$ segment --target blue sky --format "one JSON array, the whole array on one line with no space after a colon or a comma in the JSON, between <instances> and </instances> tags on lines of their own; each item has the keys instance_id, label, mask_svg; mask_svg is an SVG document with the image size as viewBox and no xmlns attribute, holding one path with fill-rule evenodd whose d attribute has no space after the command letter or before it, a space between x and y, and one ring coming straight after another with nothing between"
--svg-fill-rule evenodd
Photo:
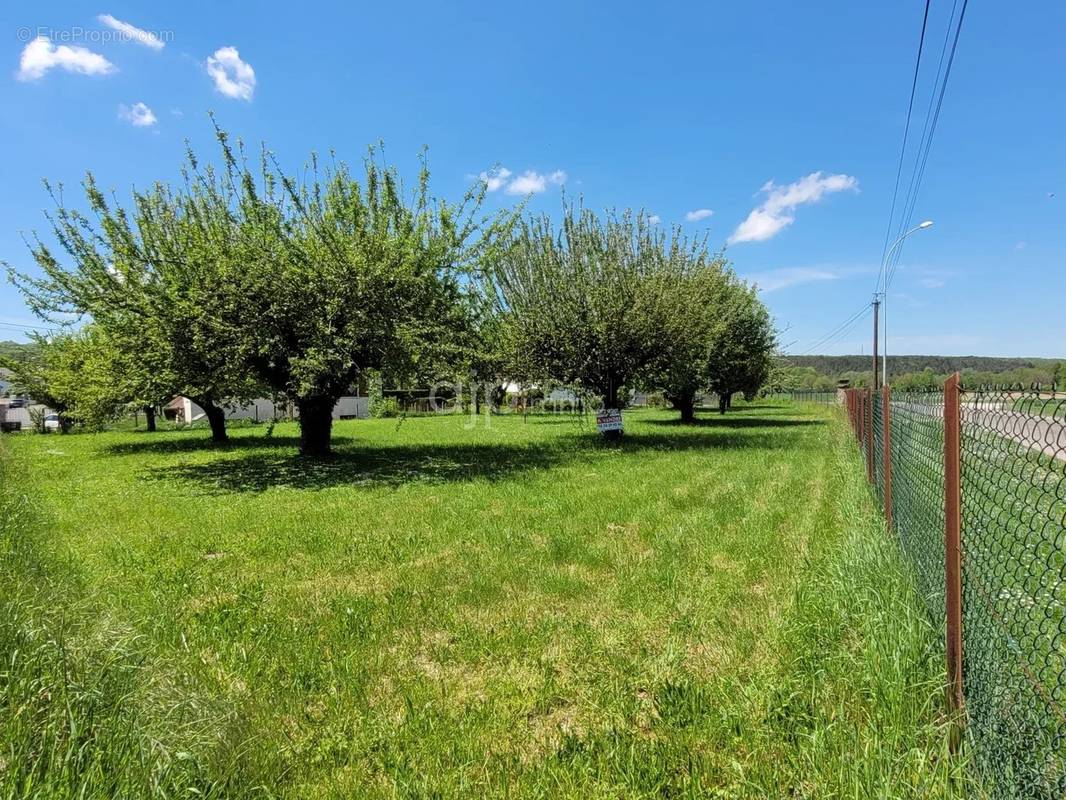
<instances>
[{"instance_id":1,"label":"blue sky","mask_svg":"<svg viewBox=\"0 0 1066 800\"><path fill-rule=\"evenodd\" d=\"M22 233L45 229L43 177L66 183L71 198L86 169L124 197L131 186L174 179L188 138L201 154L213 154L208 109L226 129L254 144L263 140L293 167L315 149L358 162L369 143L385 140L388 159L410 173L422 145L428 145L435 193L458 198L473 177L500 164L488 202L502 207L532 189L531 210L558 210L562 189L595 208L637 206L727 249L738 272L759 282L791 352L801 352L867 301L874 288L888 218L923 6L922 2L854 3L836 2L703 3L655 5L628 3L357 3L157 4L7 3L0 10L0 150L0 258L22 269L31 266ZM975 1L969 6L915 215L936 225L909 239L888 299L891 352L1066 357L1066 225L1066 47L1066 4L1037 1L1006 6ZM922 124L951 3L933 0L926 59L914 118ZM14 288L0 285L0 324L34 323ZM821 352L870 352L868 323ZM0 338L20 338L14 328L3 327Z\"/></svg>"}]
</instances>

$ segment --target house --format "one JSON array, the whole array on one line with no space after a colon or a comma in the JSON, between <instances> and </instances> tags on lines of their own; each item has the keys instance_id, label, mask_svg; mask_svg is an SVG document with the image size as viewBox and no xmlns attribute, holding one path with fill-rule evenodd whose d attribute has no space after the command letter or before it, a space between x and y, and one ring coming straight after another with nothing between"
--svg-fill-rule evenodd
<instances>
[{"instance_id":1,"label":"house","mask_svg":"<svg viewBox=\"0 0 1066 800\"><path fill-rule=\"evenodd\" d=\"M275 402L264 397L245 404L234 403L225 405L225 419L230 420L250 420L256 422L297 418L298 414L292 404ZM172 399L162 410L166 419L188 424L207 419L203 409L189 398L179 396ZM369 418L369 398L365 396L353 396L342 396L335 405L332 416L334 420Z\"/></svg>"},{"instance_id":2,"label":"house","mask_svg":"<svg viewBox=\"0 0 1066 800\"><path fill-rule=\"evenodd\" d=\"M33 419L38 413L45 417L54 412L43 405L34 403L27 397L0 397L0 432L16 432L24 430L32 430L34 426Z\"/></svg>"}]
</instances>

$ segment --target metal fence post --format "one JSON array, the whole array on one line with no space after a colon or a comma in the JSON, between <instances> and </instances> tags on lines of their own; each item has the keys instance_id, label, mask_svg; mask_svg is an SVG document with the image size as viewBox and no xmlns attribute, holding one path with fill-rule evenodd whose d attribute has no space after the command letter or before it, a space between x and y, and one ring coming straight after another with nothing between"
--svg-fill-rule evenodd
<instances>
[{"instance_id":1,"label":"metal fence post","mask_svg":"<svg viewBox=\"0 0 1066 800\"><path fill-rule=\"evenodd\" d=\"M888 529L891 533L893 524L892 493L892 459L891 436L891 394L889 385L887 383L882 386L882 464L883 502L885 517Z\"/></svg>"},{"instance_id":2,"label":"metal fence post","mask_svg":"<svg viewBox=\"0 0 1066 800\"><path fill-rule=\"evenodd\" d=\"M873 484L874 478L873 401L873 388L867 388L864 392L864 434L866 451L867 471L868 482Z\"/></svg>"},{"instance_id":3,"label":"metal fence post","mask_svg":"<svg viewBox=\"0 0 1066 800\"><path fill-rule=\"evenodd\" d=\"M960 374L955 372L944 384L944 436L945 586L947 678L949 703L955 712L962 710L964 699L962 676L962 591L961 568L961 425Z\"/></svg>"}]
</instances>

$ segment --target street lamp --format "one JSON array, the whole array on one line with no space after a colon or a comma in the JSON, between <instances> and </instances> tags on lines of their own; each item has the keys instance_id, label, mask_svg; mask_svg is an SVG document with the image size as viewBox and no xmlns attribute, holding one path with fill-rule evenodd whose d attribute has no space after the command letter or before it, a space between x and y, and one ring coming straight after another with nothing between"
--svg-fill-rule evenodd
<instances>
[{"instance_id":1,"label":"street lamp","mask_svg":"<svg viewBox=\"0 0 1066 800\"><path fill-rule=\"evenodd\" d=\"M901 235L886 252L882 263L881 270L883 277L882 306L883 334L882 383L888 383L887 360L887 291L888 277L887 265L892 255L905 239L916 232L930 228L933 224L933 220L926 220Z\"/></svg>"}]
</instances>

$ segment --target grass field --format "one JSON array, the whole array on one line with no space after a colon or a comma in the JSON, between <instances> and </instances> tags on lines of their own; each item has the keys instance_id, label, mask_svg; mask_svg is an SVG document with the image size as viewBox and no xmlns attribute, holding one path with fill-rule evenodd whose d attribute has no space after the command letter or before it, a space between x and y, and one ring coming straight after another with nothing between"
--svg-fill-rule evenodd
<instances>
[{"instance_id":1,"label":"grass field","mask_svg":"<svg viewBox=\"0 0 1066 800\"><path fill-rule=\"evenodd\" d=\"M632 412L621 445L606 444L574 417L417 418L338 423L334 460L309 464L294 455L295 426L235 429L230 446L216 450L201 431L7 437L0 441L2 552L0 571L0 789L9 796L554 797L969 797L959 760L947 758L938 634L921 613L910 577L884 533L844 423L827 408L781 404L747 408L680 427L667 412Z\"/></svg>"}]
</instances>

